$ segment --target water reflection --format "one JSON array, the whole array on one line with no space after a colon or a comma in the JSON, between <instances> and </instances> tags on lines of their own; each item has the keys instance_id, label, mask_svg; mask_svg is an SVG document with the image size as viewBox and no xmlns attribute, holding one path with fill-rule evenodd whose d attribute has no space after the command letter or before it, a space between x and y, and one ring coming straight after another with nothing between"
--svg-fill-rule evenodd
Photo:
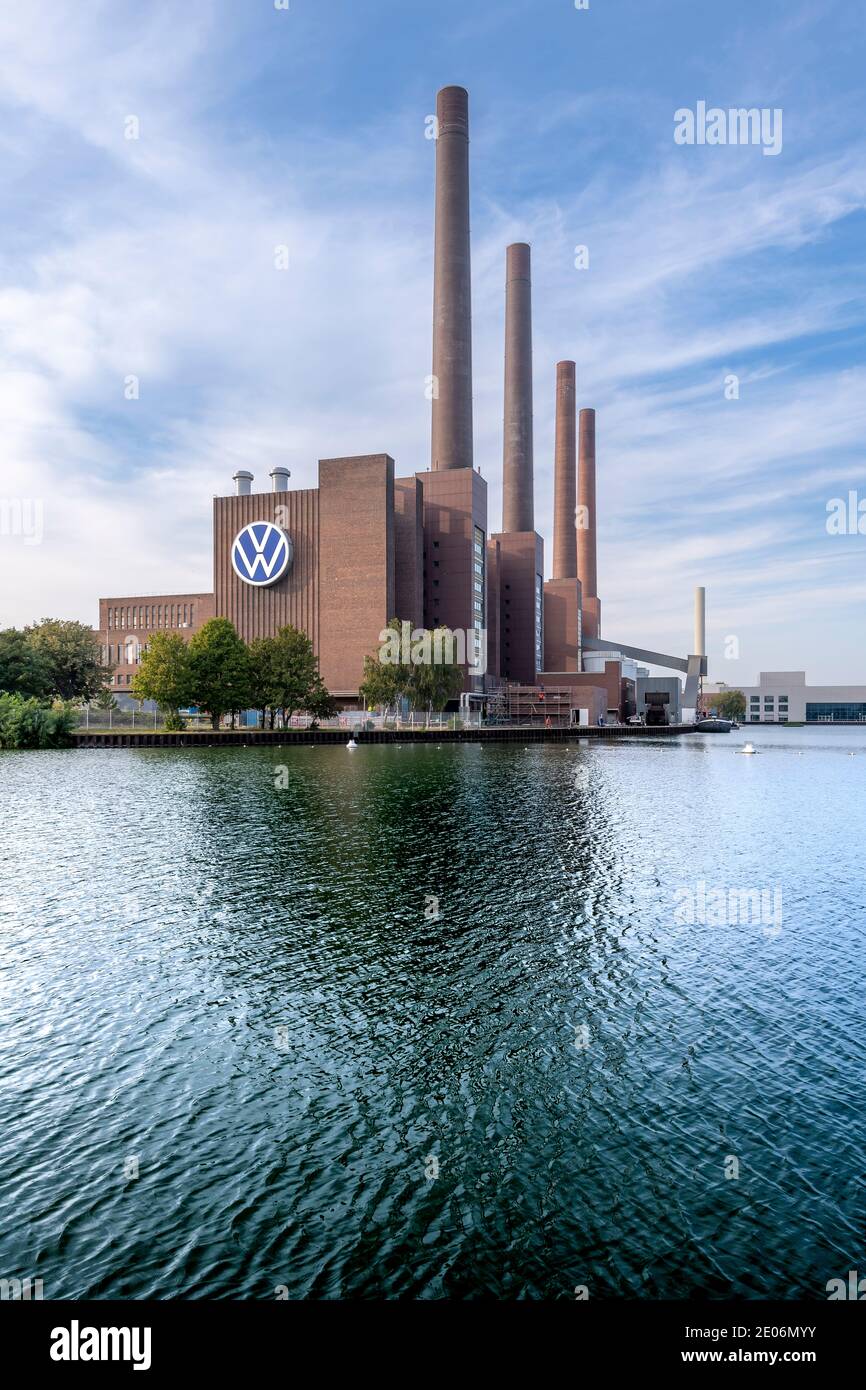
<instances>
[{"instance_id":1,"label":"water reflection","mask_svg":"<svg viewBox=\"0 0 866 1390\"><path fill-rule=\"evenodd\" d=\"M764 757L742 760L729 739L576 746L234 750L5 755L0 763L4 852L0 1254L6 1273L43 1277L47 1297L270 1297L281 1284L295 1297L570 1297L581 1283L595 1296L822 1296L826 1281L856 1266L864 1206L860 1158L864 1127L859 1049L864 913L857 869L863 836L866 736L858 730L748 730ZM776 939L748 926L676 922L676 890L696 883L783 888L784 927ZM124 1176L128 1155L139 1157L139 1178Z\"/></svg>"}]
</instances>

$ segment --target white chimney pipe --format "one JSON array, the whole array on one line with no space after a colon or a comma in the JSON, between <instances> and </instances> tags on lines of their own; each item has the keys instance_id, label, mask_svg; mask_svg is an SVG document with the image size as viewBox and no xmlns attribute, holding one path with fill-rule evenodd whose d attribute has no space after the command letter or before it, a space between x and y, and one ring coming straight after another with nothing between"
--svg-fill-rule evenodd
<instances>
[{"instance_id":1,"label":"white chimney pipe","mask_svg":"<svg viewBox=\"0 0 866 1390\"><path fill-rule=\"evenodd\" d=\"M291 475L289 470L281 465L271 470L270 475L272 482L273 493L283 492L288 490L288 483Z\"/></svg>"},{"instance_id":2,"label":"white chimney pipe","mask_svg":"<svg viewBox=\"0 0 866 1390\"><path fill-rule=\"evenodd\" d=\"M694 647L692 655L706 656L706 587L697 587L695 591Z\"/></svg>"},{"instance_id":3,"label":"white chimney pipe","mask_svg":"<svg viewBox=\"0 0 866 1390\"><path fill-rule=\"evenodd\" d=\"M242 469L235 472L232 480L236 483L236 496L247 496L251 494L251 487L254 477L253 473Z\"/></svg>"}]
</instances>

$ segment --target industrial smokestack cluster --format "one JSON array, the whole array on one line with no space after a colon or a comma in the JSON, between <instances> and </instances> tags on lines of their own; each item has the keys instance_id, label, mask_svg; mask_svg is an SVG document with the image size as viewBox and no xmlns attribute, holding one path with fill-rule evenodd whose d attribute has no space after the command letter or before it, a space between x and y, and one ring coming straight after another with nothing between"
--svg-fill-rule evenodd
<instances>
[{"instance_id":1,"label":"industrial smokestack cluster","mask_svg":"<svg viewBox=\"0 0 866 1390\"><path fill-rule=\"evenodd\" d=\"M449 86L438 92L437 104L431 472L473 468L472 330L470 249L469 96L463 87ZM502 533L489 539L496 548L496 569L502 580L502 635L508 675L543 669L539 587L543 581L543 540L535 533L534 495L531 247L523 242L507 247L506 282ZM580 581L588 602L584 630L596 636L600 625L596 565L595 416L592 410L580 411L579 448L576 412L576 369L573 361L557 365L553 580ZM576 608L575 633L579 630L580 593L575 584L570 611Z\"/></svg>"}]
</instances>

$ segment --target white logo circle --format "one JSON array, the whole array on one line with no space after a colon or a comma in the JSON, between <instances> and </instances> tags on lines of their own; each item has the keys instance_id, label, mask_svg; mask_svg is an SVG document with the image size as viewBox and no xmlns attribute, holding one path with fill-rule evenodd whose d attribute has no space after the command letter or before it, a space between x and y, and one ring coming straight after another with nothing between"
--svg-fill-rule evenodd
<instances>
[{"instance_id":1,"label":"white logo circle","mask_svg":"<svg viewBox=\"0 0 866 1390\"><path fill-rule=\"evenodd\" d=\"M231 561L234 571L243 582L255 587L265 587L275 584L288 572L293 560L293 543L287 533L271 522L261 521L248 524L236 535L231 548Z\"/></svg>"}]
</instances>

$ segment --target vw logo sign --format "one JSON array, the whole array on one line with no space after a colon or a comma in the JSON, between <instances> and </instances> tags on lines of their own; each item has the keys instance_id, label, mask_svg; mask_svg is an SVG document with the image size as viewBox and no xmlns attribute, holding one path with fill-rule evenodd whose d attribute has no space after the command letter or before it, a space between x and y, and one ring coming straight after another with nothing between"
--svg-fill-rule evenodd
<instances>
[{"instance_id":1,"label":"vw logo sign","mask_svg":"<svg viewBox=\"0 0 866 1390\"><path fill-rule=\"evenodd\" d=\"M236 574L244 583L257 587L265 587L275 584L287 573L293 561L293 544L291 538L280 528L271 522L253 522L244 527L235 537L231 550L231 563Z\"/></svg>"}]
</instances>

